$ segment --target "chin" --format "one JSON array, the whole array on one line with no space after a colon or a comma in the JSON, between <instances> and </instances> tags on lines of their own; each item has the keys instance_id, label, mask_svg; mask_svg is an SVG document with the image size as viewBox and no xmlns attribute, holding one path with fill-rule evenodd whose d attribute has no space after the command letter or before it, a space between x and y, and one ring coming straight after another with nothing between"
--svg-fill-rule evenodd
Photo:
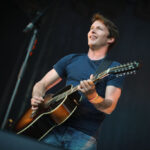
<instances>
[{"instance_id":1,"label":"chin","mask_svg":"<svg viewBox=\"0 0 150 150\"><path fill-rule=\"evenodd\" d=\"M89 45L89 47L92 51L96 50L96 49L95 45Z\"/></svg>"},{"instance_id":2,"label":"chin","mask_svg":"<svg viewBox=\"0 0 150 150\"><path fill-rule=\"evenodd\" d=\"M88 43L89 47L95 47L96 43L94 42L90 42Z\"/></svg>"}]
</instances>

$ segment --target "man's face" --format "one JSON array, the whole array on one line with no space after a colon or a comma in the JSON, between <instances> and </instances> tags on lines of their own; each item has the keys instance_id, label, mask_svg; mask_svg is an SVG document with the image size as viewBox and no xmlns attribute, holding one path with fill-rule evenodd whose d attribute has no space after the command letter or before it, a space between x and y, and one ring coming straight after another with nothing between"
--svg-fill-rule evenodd
<instances>
[{"instance_id":1,"label":"man's face","mask_svg":"<svg viewBox=\"0 0 150 150\"><path fill-rule=\"evenodd\" d=\"M88 33L88 44L91 49L97 49L102 47L103 46L107 45L108 43L108 38L109 32L107 28L101 21L97 20L91 25L90 31Z\"/></svg>"}]
</instances>

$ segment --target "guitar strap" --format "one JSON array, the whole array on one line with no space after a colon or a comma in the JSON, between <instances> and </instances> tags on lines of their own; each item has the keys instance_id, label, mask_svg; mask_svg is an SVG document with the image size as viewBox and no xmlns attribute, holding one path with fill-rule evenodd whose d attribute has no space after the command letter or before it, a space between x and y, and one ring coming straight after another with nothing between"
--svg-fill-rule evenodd
<instances>
[{"instance_id":1,"label":"guitar strap","mask_svg":"<svg viewBox=\"0 0 150 150\"><path fill-rule=\"evenodd\" d=\"M94 76L97 77L98 75L99 74L105 70L111 65L112 61L106 58L106 59L103 60L98 67L98 68L95 73Z\"/></svg>"}]
</instances>

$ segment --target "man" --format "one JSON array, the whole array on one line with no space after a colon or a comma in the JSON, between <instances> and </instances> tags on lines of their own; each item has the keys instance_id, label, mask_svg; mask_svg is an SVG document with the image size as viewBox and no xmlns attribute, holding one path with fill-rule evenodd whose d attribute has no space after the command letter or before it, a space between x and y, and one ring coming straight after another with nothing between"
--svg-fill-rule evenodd
<instances>
[{"instance_id":1,"label":"man","mask_svg":"<svg viewBox=\"0 0 150 150\"><path fill-rule=\"evenodd\" d=\"M92 19L92 24L89 32L88 33L88 40L89 50L87 54L71 54L64 57L54 65L53 69L48 72L40 81L36 83L33 89L32 98L31 100L32 110L35 111L37 110L39 105L44 101L43 97L48 89L49 89L58 83L64 78L66 78L66 85L72 84L74 86L78 85L79 92L82 96L82 101L78 108L68 120L60 126L53 129L43 140L45 143L52 144L56 146L71 150L78 150L82 149L91 150L96 150L96 142L95 135L101 123L105 117L105 114L111 114L116 106L121 93L123 78L114 78L111 76L106 77L103 81L96 84L96 85L92 82L93 76L98 67L106 58L107 53L109 49L113 46L116 41L118 37L118 31L116 26L109 20L99 14L95 14ZM120 64L117 62L113 61L109 67L113 67Z\"/></svg>"}]
</instances>

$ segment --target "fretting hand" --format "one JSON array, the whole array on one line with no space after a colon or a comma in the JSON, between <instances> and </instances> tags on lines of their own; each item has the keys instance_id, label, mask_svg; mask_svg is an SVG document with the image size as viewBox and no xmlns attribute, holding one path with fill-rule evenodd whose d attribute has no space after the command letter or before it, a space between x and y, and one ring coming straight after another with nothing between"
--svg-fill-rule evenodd
<instances>
[{"instance_id":1,"label":"fretting hand","mask_svg":"<svg viewBox=\"0 0 150 150\"><path fill-rule=\"evenodd\" d=\"M85 95L88 99L89 100L95 97L97 94L95 87L95 85L92 80L93 79L93 75L94 74L90 75L90 79L86 80L80 81L80 86L79 84L78 88L81 92L85 94Z\"/></svg>"}]
</instances>

